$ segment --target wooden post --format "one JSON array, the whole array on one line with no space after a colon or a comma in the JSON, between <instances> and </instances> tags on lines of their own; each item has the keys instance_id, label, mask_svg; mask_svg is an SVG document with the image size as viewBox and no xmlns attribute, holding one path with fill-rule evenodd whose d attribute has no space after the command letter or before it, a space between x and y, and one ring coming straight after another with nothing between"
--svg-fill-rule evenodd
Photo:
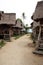
<instances>
[{"instance_id":1,"label":"wooden post","mask_svg":"<svg viewBox=\"0 0 43 65\"><path fill-rule=\"evenodd\" d=\"M36 45L36 49L39 47L40 43L41 31L41 27L40 25L39 32L38 39Z\"/></svg>"},{"instance_id":2,"label":"wooden post","mask_svg":"<svg viewBox=\"0 0 43 65\"><path fill-rule=\"evenodd\" d=\"M38 42L40 40L41 32L41 26L40 26L38 38Z\"/></svg>"}]
</instances>

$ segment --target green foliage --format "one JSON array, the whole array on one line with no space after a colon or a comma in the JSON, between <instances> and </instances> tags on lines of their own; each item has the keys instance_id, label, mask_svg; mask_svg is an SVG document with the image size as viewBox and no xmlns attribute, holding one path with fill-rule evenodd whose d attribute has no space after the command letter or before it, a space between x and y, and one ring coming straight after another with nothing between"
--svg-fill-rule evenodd
<instances>
[{"instance_id":1,"label":"green foliage","mask_svg":"<svg viewBox=\"0 0 43 65\"><path fill-rule=\"evenodd\" d=\"M22 23L22 20L19 18L16 20L19 21Z\"/></svg>"},{"instance_id":2,"label":"green foliage","mask_svg":"<svg viewBox=\"0 0 43 65\"><path fill-rule=\"evenodd\" d=\"M22 16L24 20L25 18L25 13L23 11Z\"/></svg>"},{"instance_id":3,"label":"green foliage","mask_svg":"<svg viewBox=\"0 0 43 65\"><path fill-rule=\"evenodd\" d=\"M0 41L0 48L4 46L5 44L4 40Z\"/></svg>"},{"instance_id":4,"label":"green foliage","mask_svg":"<svg viewBox=\"0 0 43 65\"><path fill-rule=\"evenodd\" d=\"M28 33L27 30L29 30L30 26L29 28L27 23L25 27L24 27L26 31L26 33Z\"/></svg>"},{"instance_id":5,"label":"green foliage","mask_svg":"<svg viewBox=\"0 0 43 65\"><path fill-rule=\"evenodd\" d=\"M28 24L26 24L26 27L28 27Z\"/></svg>"},{"instance_id":6,"label":"green foliage","mask_svg":"<svg viewBox=\"0 0 43 65\"><path fill-rule=\"evenodd\" d=\"M21 34L20 35L16 35L12 36L16 39L15 40L19 38L25 34Z\"/></svg>"}]
</instances>

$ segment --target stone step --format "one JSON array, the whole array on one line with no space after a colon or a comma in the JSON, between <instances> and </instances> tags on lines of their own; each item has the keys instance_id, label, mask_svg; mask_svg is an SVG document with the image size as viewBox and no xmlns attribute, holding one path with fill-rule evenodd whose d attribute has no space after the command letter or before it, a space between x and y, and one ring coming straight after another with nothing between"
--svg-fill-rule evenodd
<instances>
[{"instance_id":1,"label":"stone step","mask_svg":"<svg viewBox=\"0 0 43 65\"><path fill-rule=\"evenodd\" d=\"M43 43L43 40L40 40L40 43Z\"/></svg>"},{"instance_id":2,"label":"stone step","mask_svg":"<svg viewBox=\"0 0 43 65\"><path fill-rule=\"evenodd\" d=\"M38 46L43 48L43 45Z\"/></svg>"},{"instance_id":3,"label":"stone step","mask_svg":"<svg viewBox=\"0 0 43 65\"><path fill-rule=\"evenodd\" d=\"M43 45L43 43L40 43L40 45Z\"/></svg>"},{"instance_id":4,"label":"stone step","mask_svg":"<svg viewBox=\"0 0 43 65\"><path fill-rule=\"evenodd\" d=\"M39 51L43 51L43 48L38 47L40 48L36 49Z\"/></svg>"},{"instance_id":5,"label":"stone step","mask_svg":"<svg viewBox=\"0 0 43 65\"><path fill-rule=\"evenodd\" d=\"M32 52L34 53L32 54L36 54L43 55L43 51L40 51L36 50Z\"/></svg>"},{"instance_id":6,"label":"stone step","mask_svg":"<svg viewBox=\"0 0 43 65\"><path fill-rule=\"evenodd\" d=\"M42 43L38 46L41 47L43 48L43 43Z\"/></svg>"},{"instance_id":7,"label":"stone step","mask_svg":"<svg viewBox=\"0 0 43 65\"><path fill-rule=\"evenodd\" d=\"M39 39L42 40L43 40L43 38Z\"/></svg>"}]
</instances>

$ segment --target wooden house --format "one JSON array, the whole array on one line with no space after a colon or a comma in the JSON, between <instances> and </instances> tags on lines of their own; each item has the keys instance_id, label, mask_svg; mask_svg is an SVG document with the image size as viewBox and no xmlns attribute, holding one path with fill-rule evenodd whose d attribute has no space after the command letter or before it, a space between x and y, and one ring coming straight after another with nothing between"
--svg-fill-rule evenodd
<instances>
[{"instance_id":1,"label":"wooden house","mask_svg":"<svg viewBox=\"0 0 43 65\"><path fill-rule=\"evenodd\" d=\"M43 1L39 1L37 4L35 11L32 16L33 17L31 17L34 22L33 21L32 27L33 31L33 35L35 39L36 43L36 49L33 53L39 54L43 54Z\"/></svg>"},{"instance_id":2,"label":"wooden house","mask_svg":"<svg viewBox=\"0 0 43 65\"><path fill-rule=\"evenodd\" d=\"M4 11L0 11L0 39L10 39L10 38L13 34L14 32L12 28L13 25L15 25L16 17L16 13L4 13Z\"/></svg>"},{"instance_id":3,"label":"wooden house","mask_svg":"<svg viewBox=\"0 0 43 65\"><path fill-rule=\"evenodd\" d=\"M23 34L23 32L24 26L22 21L20 20L22 19L17 19L15 23L15 26L13 26L14 34L18 35Z\"/></svg>"}]
</instances>

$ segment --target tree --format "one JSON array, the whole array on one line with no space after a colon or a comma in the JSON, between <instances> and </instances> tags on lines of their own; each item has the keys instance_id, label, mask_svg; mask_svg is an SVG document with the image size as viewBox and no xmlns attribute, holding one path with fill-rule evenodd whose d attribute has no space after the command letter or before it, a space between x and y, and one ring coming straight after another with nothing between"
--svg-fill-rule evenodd
<instances>
[{"instance_id":1,"label":"tree","mask_svg":"<svg viewBox=\"0 0 43 65\"><path fill-rule=\"evenodd\" d=\"M24 19L26 18L24 11L22 14L23 21L24 23Z\"/></svg>"},{"instance_id":2,"label":"tree","mask_svg":"<svg viewBox=\"0 0 43 65\"><path fill-rule=\"evenodd\" d=\"M27 23L25 27L26 33L29 33L27 31L29 28Z\"/></svg>"},{"instance_id":3,"label":"tree","mask_svg":"<svg viewBox=\"0 0 43 65\"><path fill-rule=\"evenodd\" d=\"M19 21L22 23L22 20L19 18L16 20Z\"/></svg>"},{"instance_id":4,"label":"tree","mask_svg":"<svg viewBox=\"0 0 43 65\"><path fill-rule=\"evenodd\" d=\"M24 20L25 18L25 13L23 11L22 16Z\"/></svg>"},{"instance_id":5,"label":"tree","mask_svg":"<svg viewBox=\"0 0 43 65\"><path fill-rule=\"evenodd\" d=\"M26 27L28 27L28 24L26 24Z\"/></svg>"}]
</instances>

